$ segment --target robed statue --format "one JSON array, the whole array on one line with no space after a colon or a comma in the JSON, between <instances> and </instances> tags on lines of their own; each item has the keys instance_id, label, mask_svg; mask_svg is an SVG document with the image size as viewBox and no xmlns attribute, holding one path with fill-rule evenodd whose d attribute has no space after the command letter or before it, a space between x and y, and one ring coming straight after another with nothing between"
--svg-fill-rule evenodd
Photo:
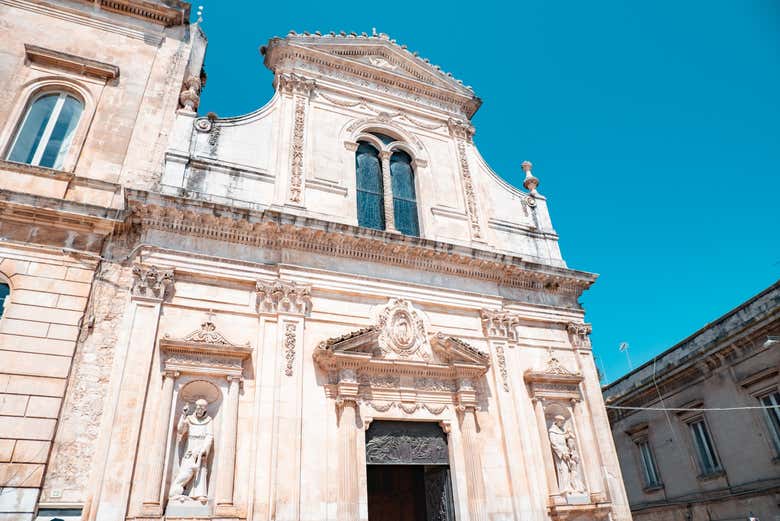
<instances>
[{"instance_id":1,"label":"robed statue","mask_svg":"<svg viewBox=\"0 0 780 521\"><path fill-rule=\"evenodd\" d=\"M184 496L185 487L190 486L187 496L200 501L206 501L208 494L208 475L207 460L213 444L213 418L207 414L207 401L199 398L195 403L195 409L193 414L189 414L189 404L185 405L177 425L177 447L185 445L177 473L172 483L169 494L171 498Z\"/></svg>"},{"instance_id":2,"label":"robed statue","mask_svg":"<svg viewBox=\"0 0 780 521\"><path fill-rule=\"evenodd\" d=\"M585 487L580 476L580 458L576 446L576 439L573 433L565 428L565 417L557 414L548 432L556 469L560 493L585 493Z\"/></svg>"}]
</instances>

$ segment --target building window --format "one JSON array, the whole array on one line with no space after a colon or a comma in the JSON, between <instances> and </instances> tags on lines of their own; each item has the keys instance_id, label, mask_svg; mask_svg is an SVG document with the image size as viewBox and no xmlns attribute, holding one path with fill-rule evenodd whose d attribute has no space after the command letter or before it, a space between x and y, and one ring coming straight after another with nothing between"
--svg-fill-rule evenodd
<instances>
[{"instance_id":1,"label":"building window","mask_svg":"<svg viewBox=\"0 0 780 521\"><path fill-rule=\"evenodd\" d=\"M16 162L56 169L61 168L66 154L70 145L83 109L83 104L72 95L62 92L54 92L41 95L34 99L28 108L8 154L7 159Z\"/></svg>"},{"instance_id":2,"label":"building window","mask_svg":"<svg viewBox=\"0 0 780 521\"><path fill-rule=\"evenodd\" d=\"M721 472L721 468L709 433L704 419L700 418L689 423L699 462L701 473L705 476Z\"/></svg>"},{"instance_id":3,"label":"building window","mask_svg":"<svg viewBox=\"0 0 780 521\"><path fill-rule=\"evenodd\" d=\"M378 152L373 146L360 141L356 154L357 190L358 222L359 226L381 230L385 230L384 195L381 165Z\"/></svg>"},{"instance_id":4,"label":"building window","mask_svg":"<svg viewBox=\"0 0 780 521\"><path fill-rule=\"evenodd\" d=\"M402 234L413 236L419 236L419 227L413 168L411 164L412 160L408 154L402 151L395 151L390 158L391 184L392 188L395 226Z\"/></svg>"},{"instance_id":5,"label":"building window","mask_svg":"<svg viewBox=\"0 0 780 521\"><path fill-rule=\"evenodd\" d=\"M765 407L764 412L770 433L777 453L780 454L780 392L774 391L759 398L761 404Z\"/></svg>"},{"instance_id":6,"label":"building window","mask_svg":"<svg viewBox=\"0 0 780 521\"><path fill-rule=\"evenodd\" d=\"M650 447L647 439L636 442L639 451L645 484L647 488L653 488L661 486L659 475L652 451Z\"/></svg>"},{"instance_id":7,"label":"building window","mask_svg":"<svg viewBox=\"0 0 780 521\"><path fill-rule=\"evenodd\" d=\"M6 306L9 301L10 293L10 286L5 283L0 283L0 317L4 316Z\"/></svg>"}]
</instances>

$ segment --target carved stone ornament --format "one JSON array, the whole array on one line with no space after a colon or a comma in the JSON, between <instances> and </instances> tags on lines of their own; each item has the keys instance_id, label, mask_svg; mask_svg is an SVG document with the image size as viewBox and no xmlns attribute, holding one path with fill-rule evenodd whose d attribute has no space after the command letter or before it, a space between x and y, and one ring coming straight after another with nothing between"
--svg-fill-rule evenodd
<instances>
[{"instance_id":1,"label":"carved stone ornament","mask_svg":"<svg viewBox=\"0 0 780 521\"><path fill-rule=\"evenodd\" d=\"M481 312L481 319L485 336L489 338L505 338L509 340L517 340L515 328L520 323L520 319L519 315L510 312L482 309Z\"/></svg>"},{"instance_id":2,"label":"carved stone ornament","mask_svg":"<svg viewBox=\"0 0 780 521\"><path fill-rule=\"evenodd\" d=\"M407 414L426 412L433 415L440 414L446 405L465 404L476 407L478 390L475 382L489 370L490 364L488 355L460 340L440 333L432 334L427 333L420 313L407 301L392 299L378 313L377 325L364 328L320 343L313 354L316 364L327 373L329 383L325 386L326 394L337 399L362 401L378 412L387 412L393 407Z\"/></svg>"},{"instance_id":3,"label":"carved stone ornament","mask_svg":"<svg viewBox=\"0 0 780 521\"><path fill-rule=\"evenodd\" d=\"M408 358L419 353L421 359L430 360L429 354L419 349L427 344L427 336L424 322L408 301L396 299L392 299L379 316L378 326L381 330L378 340L378 345L386 355L394 354L402 358Z\"/></svg>"},{"instance_id":4,"label":"carved stone ornament","mask_svg":"<svg viewBox=\"0 0 780 521\"><path fill-rule=\"evenodd\" d=\"M300 314L305 314L310 310L311 302L311 286L298 284L292 281L288 281L281 279L277 279L270 281L257 281L256 287L258 312L275 314L281 312Z\"/></svg>"},{"instance_id":5,"label":"carved stone ornament","mask_svg":"<svg viewBox=\"0 0 780 521\"><path fill-rule=\"evenodd\" d=\"M571 339L572 345L576 347L590 347L591 344L589 336L592 331L592 327L591 324L585 323L581 323L569 322L567 325L567 330Z\"/></svg>"},{"instance_id":6,"label":"carved stone ornament","mask_svg":"<svg viewBox=\"0 0 780 521\"><path fill-rule=\"evenodd\" d=\"M366 432L366 464L408 464L445 465L449 464L448 455L447 438L440 426L435 423L417 422L376 421L371 424Z\"/></svg>"},{"instance_id":7,"label":"carved stone ornament","mask_svg":"<svg viewBox=\"0 0 780 521\"><path fill-rule=\"evenodd\" d=\"M281 73L276 76L276 88L283 93L303 95L308 97L313 93L316 87L316 81L293 73Z\"/></svg>"},{"instance_id":8,"label":"carved stone ornament","mask_svg":"<svg viewBox=\"0 0 780 521\"><path fill-rule=\"evenodd\" d=\"M192 75L185 79L179 99L181 105L187 112L196 112L199 104L202 84L201 78L195 75Z\"/></svg>"},{"instance_id":9,"label":"carved stone ornament","mask_svg":"<svg viewBox=\"0 0 780 521\"><path fill-rule=\"evenodd\" d=\"M133 278L132 295L135 297L141 297L159 300L164 300L169 286L173 285L174 277L174 269L160 269L155 266L147 266L136 264L132 268Z\"/></svg>"},{"instance_id":10,"label":"carved stone ornament","mask_svg":"<svg viewBox=\"0 0 780 521\"><path fill-rule=\"evenodd\" d=\"M288 198L290 202L300 204L302 200L303 184L303 167L304 145L304 128L306 116L306 108L307 102L305 98L301 97L296 97L295 102L293 135L291 141L290 156L290 181Z\"/></svg>"},{"instance_id":11,"label":"carved stone ornament","mask_svg":"<svg viewBox=\"0 0 780 521\"><path fill-rule=\"evenodd\" d=\"M482 233L478 210L477 198L473 180L470 171L469 164L466 152L466 144L471 142L474 132L474 127L463 121L451 119L448 122L450 133L456 140L457 146L458 160L460 165L461 177L466 199L466 209L471 229L473 240L482 240Z\"/></svg>"},{"instance_id":12,"label":"carved stone ornament","mask_svg":"<svg viewBox=\"0 0 780 521\"><path fill-rule=\"evenodd\" d=\"M233 376L241 376L243 372L243 363L251 354L251 348L248 341L243 345L237 345L230 342L218 331L213 321L213 314L209 313L199 329L180 339L176 339L167 334L160 339L160 351L165 371L177 371L182 373Z\"/></svg>"},{"instance_id":13,"label":"carved stone ornament","mask_svg":"<svg viewBox=\"0 0 780 521\"><path fill-rule=\"evenodd\" d=\"M530 370L525 373L524 378L529 387L532 399L546 398L564 400L581 400L581 395L579 385L583 378L579 372L574 372L566 368L551 353L542 370Z\"/></svg>"}]
</instances>

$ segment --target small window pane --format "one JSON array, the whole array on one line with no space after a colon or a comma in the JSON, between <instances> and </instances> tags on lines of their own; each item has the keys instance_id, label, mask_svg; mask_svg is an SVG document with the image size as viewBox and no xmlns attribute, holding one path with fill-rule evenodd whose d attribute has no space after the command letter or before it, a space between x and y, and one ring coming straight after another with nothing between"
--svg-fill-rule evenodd
<instances>
[{"instance_id":1,"label":"small window pane","mask_svg":"<svg viewBox=\"0 0 780 521\"><path fill-rule=\"evenodd\" d=\"M357 195L358 224L362 227L385 230L384 204L384 196L382 180L381 165L376 148L366 143L360 143L356 155Z\"/></svg>"},{"instance_id":2,"label":"small window pane","mask_svg":"<svg viewBox=\"0 0 780 521\"><path fill-rule=\"evenodd\" d=\"M707 474L720 470L719 465L709 433L703 420L699 420L690 425L692 430L699 458L702 473Z\"/></svg>"},{"instance_id":3,"label":"small window pane","mask_svg":"<svg viewBox=\"0 0 780 521\"><path fill-rule=\"evenodd\" d=\"M63 105L44 152L39 165L52 168L60 168L71 141L82 110L82 104L72 97L67 96L64 101Z\"/></svg>"},{"instance_id":4,"label":"small window pane","mask_svg":"<svg viewBox=\"0 0 780 521\"><path fill-rule=\"evenodd\" d=\"M780 393L774 392L761 398L761 402L766 408L764 410L765 416L772 438L776 450L780 455Z\"/></svg>"},{"instance_id":5,"label":"small window pane","mask_svg":"<svg viewBox=\"0 0 780 521\"><path fill-rule=\"evenodd\" d=\"M23 123L19 130L13 147L7 159L16 162L31 164L36 151L51 116L54 108L60 95L56 93L42 96L35 100L28 110L27 114Z\"/></svg>"},{"instance_id":6,"label":"small window pane","mask_svg":"<svg viewBox=\"0 0 780 521\"><path fill-rule=\"evenodd\" d=\"M646 485L651 486L659 485L660 482L651 449L647 441L638 444L640 452Z\"/></svg>"},{"instance_id":7,"label":"small window pane","mask_svg":"<svg viewBox=\"0 0 780 521\"><path fill-rule=\"evenodd\" d=\"M411 164L411 158L406 152L398 151L391 156L390 164L395 224L397 229L404 234L412 236L419 236L419 227L414 178L414 174Z\"/></svg>"},{"instance_id":8,"label":"small window pane","mask_svg":"<svg viewBox=\"0 0 780 521\"><path fill-rule=\"evenodd\" d=\"M9 285L4 283L0 283L0 317L4 314L7 303L9 299L10 289Z\"/></svg>"}]
</instances>

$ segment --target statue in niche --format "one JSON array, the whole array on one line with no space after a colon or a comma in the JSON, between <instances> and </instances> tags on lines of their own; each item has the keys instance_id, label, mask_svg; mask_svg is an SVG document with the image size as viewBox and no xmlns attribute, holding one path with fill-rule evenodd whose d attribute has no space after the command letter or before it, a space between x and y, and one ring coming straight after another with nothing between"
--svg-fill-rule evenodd
<instances>
[{"instance_id":1,"label":"statue in niche","mask_svg":"<svg viewBox=\"0 0 780 521\"><path fill-rule=\"evenodd\" d=\"M195 409L193 414L189 414L189 404L184 405L177 427L177 444L180 448L182 443L186 443L177 474L171 485L169 497L174 498L181 498L188 497L206 503L208 492L208 474L207 461L213 442L213 419L207 412L208 402L204 399L198 399L195 403ZM189 493L185 496L185 488L190 485Z\"/></svg>"},{"instance_id":2,"label":"statue in niche","mask_svg":"<svg viewBox=\"0 0 780 521\"><path fill-rule=\"evenodd\" d=\"M557 472L559 491L563 493L585 493L585 487L580 476L580 457L576 448L576 439L573 433L565 427L566 417L557 414L548 432Z\"/></svg>"}]
</instances>

